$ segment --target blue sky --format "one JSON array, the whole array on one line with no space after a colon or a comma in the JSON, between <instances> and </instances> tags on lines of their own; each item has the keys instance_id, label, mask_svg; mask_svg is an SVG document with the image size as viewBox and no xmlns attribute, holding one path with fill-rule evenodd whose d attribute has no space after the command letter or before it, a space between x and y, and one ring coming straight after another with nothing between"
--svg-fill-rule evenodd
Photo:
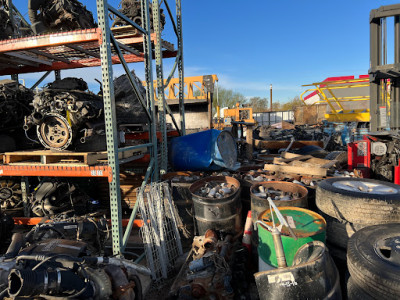
<instances>
[{"instance_id":1,"label":"blue sky","mask_svg":"<svg viewBox=\"0 0 400 300\"><path fill-rule=\"evenodd\" d=\"M399 3L400 1L344 0L329 1L305 0L268 1L264 0L243 1L235 0L204 0L200 1L183 0L183 21L185 76L218 74L220 86L239 92L248 97L256 96L269 97L269 85L273 83L274 101L285 102L301 93L304 89L300 85L321 81L327 77L334 76L367 74L369 65L369 10L385 5ZM100 68L87 69L62 72L62 76L78 76L88 81L92 89L98 88L93 78L101 78ZM163 33L164 39L177 44L169 23ZM14 3L27 18L26 11L26 1L14 0ZM95 13L96 9L95 0L80 1ZM174 63L174 59L167 59L164 64L165 77ZM28 74L19 76L30 82L41 76L38 74ZM138 75L143 78L143 64L132 64ZM122 74L121 66L114 69L114 76ZM118 7L119 0L109 0L110 5ZM174 2L169 0L169 4L174 8Z\"/></svg>"}]
</instances>

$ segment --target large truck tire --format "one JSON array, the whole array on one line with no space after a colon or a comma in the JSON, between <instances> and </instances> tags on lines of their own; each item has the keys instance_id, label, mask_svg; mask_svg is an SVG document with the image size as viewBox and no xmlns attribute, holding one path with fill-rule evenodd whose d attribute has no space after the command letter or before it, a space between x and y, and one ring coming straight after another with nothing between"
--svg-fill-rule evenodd
<instances>
[{"instance_id":1,"label":"large truck tire","mask_svg":"<svg viewBox=\"0 0 400 300\"><path fill-rule=\"evenodd\" d=\"M369 295L358 286L355 283L352 277L350 277L347 283L347 299L350 300L374 300L374 298Z\"/></svg>"},{"instance_id":2,"label":"large truck tire","mask_svg":"<svg viewBox=\"0 0 400 300\"><path fill-rule=\"evenodd\" d=\"M319 209L326 214L340 221L345 221L356 224L371 225L386 223L395 223L400 222L400 186L387 182L379 181L368 179L339 177L341 178L330 178L320 182L316 192L316 204Z\"/></svg>"},{"instance_id":3,"label":"large truck tire","mask_svg":"<svg viewBox=\"0 0 400 300\"><path fill-rule=\"evenodd\" d=\"M338 247L343 249L347 249L347 245L350 237L357 231L367 226L360 224L355 224L345 221L340 221L320 211L319 213L323 216L326 221L327 225L326 233L327 237L327 242Z\"/></svg>"},{"instance_id":4,"label":"large truck tire","mask_svg":"<svg viewBox=\"0 0 400 300\"><path fill-rule=\"evenodd\" d=\"M347 260L349 271L356 285L374 298L379 299L400 299L400 224L382 224L364 228L354 234L349 241L348 245Z\"/></svg>"}]
</instances>

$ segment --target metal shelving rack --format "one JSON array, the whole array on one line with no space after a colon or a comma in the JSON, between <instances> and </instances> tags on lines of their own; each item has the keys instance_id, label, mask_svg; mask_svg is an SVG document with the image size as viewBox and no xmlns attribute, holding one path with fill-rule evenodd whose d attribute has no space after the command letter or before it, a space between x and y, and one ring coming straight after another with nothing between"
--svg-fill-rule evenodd
<instances>
[{"instance_id":1,"label":"metal shelving rack","mask_svg":"<svg viewBox=\"0 0 400 300\"><path fill-rule=\"evenodd\" d=\"M150 13L148 0L141 0L143 28L109 5L107 0L97 0L98 28L0 41L0 75L17 75L22 73L47 71L32 88L36 87L52 71L101 65L104 108L108 161L108 165L80 167L58 166L24 166L0 165L0 176L44 176L67 177L108 177L110 188L110 202L113 254L122 255L129 239L135 220L137 209L137 203L134 207L125 231L123 234L118 153L146 146L150 153L150 160L141 189L150 181L158 181L161 174L166 172L168 164L167 147L166 113L170 114L175 125L180 134L185 134L184 105L184 84L181 0L175 0L176 8L176 21L167 1L152 0L154 34L150 29ZM113 63L122 65L149 120L148 144L122 148L118 148L118 140L113 79ZM164 88L174 76L178 68L180 85L179 96L181 123L179 129L165 100ZM173 49L173 45L162 40L160 21L162 2L167 9L178 43L178 50ZM146 99L143 98L135 81L129 70L128 63L144 61L146 86ZM111 29L109 25L109 12L121 18L141 33L142 37L133 36L127 37L126 33L119 35L117 29ZM161 137L159 146L157 139L157 117L153 89L153 50L155 55L159 129ZM163 78L163 59L167 57L176 57L175 63L165 84ZM143 42L142 52L136 47ZM13 61L17 56L18 64ZM159 147L161 154L159 162Z\"/></svg>"}]
</instances>

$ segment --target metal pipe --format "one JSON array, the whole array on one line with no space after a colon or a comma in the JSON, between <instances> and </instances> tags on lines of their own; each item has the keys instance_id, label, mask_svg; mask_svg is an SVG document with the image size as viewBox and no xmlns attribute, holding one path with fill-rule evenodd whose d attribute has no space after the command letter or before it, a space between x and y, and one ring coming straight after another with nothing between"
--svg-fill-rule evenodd
<instances>
[{"instance_id":1,"label":"metal pipe","mask_svg":"<svg viewBox=\"0 0 400 300\"><path fill-rule=\"evenodd\" d=\"M51 71L47 71L34 85L30 88L30 90L34 90L47 76L51 73Z\"/></svg>"},{"instance_id":2,"label":"metal pipe","mask_svg":"<svg viewBox=\"0 0 400 300\"><path fill-rule=\"evenodd\" d=\"M153 121L142 96L139 91L139 88L132 75L121 51L117 41L112 33L110 33L110 38L113 45L121 62L130 82L133 88L133 90L137 97L150 122L152 122Z\"/></svg>"},{"instance_id":3,"label":"metal pipe","mask_svg":"<svg viewBox=\"0 0 400 300\"><path fill-rule=\"evenodd\" d=\"M132 146L121 148L118 149L118 152L121 153L127 151L138 149L145 147L151 147L154 145L151 143L146 143L148 144L143 144Z\"/></svg>"},{"instance_id":4,"label":"metal pipe","mask_svg":"<svg viewBox=\"0 0 400 300\"><path fill-rule=\"evenodd\" d=\"M272 93L272 84L270 84L270 111L274 110L273 109L272 104L273 106Z\"/></svg>"}]
</instances>

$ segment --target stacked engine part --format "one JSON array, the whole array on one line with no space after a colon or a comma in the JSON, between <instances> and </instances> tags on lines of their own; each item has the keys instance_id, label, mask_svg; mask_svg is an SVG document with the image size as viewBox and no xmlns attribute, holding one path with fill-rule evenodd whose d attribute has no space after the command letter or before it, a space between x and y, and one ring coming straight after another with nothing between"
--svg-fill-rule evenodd
<instances>
[{"instance_id":1,"label":"stacked engine part","mask_svg":"<svg viewBox=\"0 0 400 300\"><path fill-rule=\"evenodd\" d=\"M18 145L19 149L32 148L32 144L25 137L22 128L24 121L24 116L30 113L31 109L29 105L32 101L34 95L32 91L17 83L16 81L6 79L0 81L0 117L1 121L0 126L0 152L15 151Z\"/></svg>"},{"instance_id":2,"label":"stacked engine part","mask_svg":"<svg viewBox=\"0 0 400 300\"><path fill-rule=\"evenodd\" d=\"M141 9L141 2L138 0L121 0L120 5L119 11L127 17L137 24L142 27L144 26L142 18ZM113 20L112 27L130 25L125 21L116 16L112 16ZM166 23L165 16L162 9L160 11L161 16L160 19L161 29L162 31ZM151 27L151 31L154 31L153 19L153 15L151 3L149 3L150 19Z\"/></svg>"},{"instance_id":3,"label":"stacked engine part","mask_svg":"<svg viewBox=\"0 0 400 300\"><path fill-rule=\"evenodd\" d=\"M46 223L41 223L32 228L24 237L23 242L25 247L51 239L64 239L80 241L84 241L92 254L100 255L104 255L104 246L109 237L109 233L107 221L104 217L97 218L82 216L84 217L60 218L56 218ZM14 233L13 240L20 238L18 233Z\"/></svg>"},{"instance_id":4,"label":"stacked engine part","mask_svg":"<svg viewBox=\"0 0 400 300\"><path fill-rule=\"evenodd\" d=\"M24 130L29 134L28 131L32 128L36 128L36 135L42 145L48 149L63 150L71 147L78 148L89 140L100 137L105 135L104 130L104 126L103 105L102 98L88 91L87 83L81 79L73 78L67 78L53 82L41 92L35 95L32 105L34 110L30 115L25 118ZM91 148L92 151L98 150Z\"/></svg>"},{"instance_id":5,"label":"stacked engine part","mask_svg":"<svg viewBox=\"0 0 400 300\"><path fill-rule=\"evenodd\" d=\"M49 299L53 297L67 299L141 299L142 295L140 280L137 273L149 275L149 270L130 261L120 258L111 258L99 256L91 256L91 252L89 242L103 235L105 221L101 220L84 219L78 222L65 222L39 225L26 235L15 233L6 254L2 258L0 264L0 284L2 288L0 295L1 300L6 296L12 299L23 297L31 299Z\"/></svg>"},{"instance_id":6,"label":"stacked engine part","mask_svg":"<svg viewBox=\"0 0 400 300\"><path fill-rule=\"evenodd\" d=\"M183 266L171 289L170 294L178 299L234 299L236 293L246 281L246 251L243 247L239 247L231 235L222 236L215 231L211 230L207 230L204 236L196 236L193 241L192 249L187 261Z\"/></svg>"},{"instance_id":7,"label":"stacked engine part","mask_svg":"<svg viewBox=\"0 0 400 300\"><path fill-rule=\"evenodd\" d=\"M13 80L4 79L0 81L0 117L1 121L0 126L0 130L5 131L12 129L20 128L23 123L25 115L31 111L29 104L32 102L34 95L31 90L26 88L22 85Z\"/></svg>"},{"instance_id":8,"label":"stacked engine part","mask_svg":"<svg viewBox=\"0 0 400 300\"><path fill-rule=\"evenodd\" d=\"M14 28L10 19L9 13L9 9L5 0L1 1L0 2L0 29L1 27L0 34L0 40L7 39L13 36L15 32L15 28Z\"/></svg>"},{"instance_id":9,"label":"stacked engine part","mask_svg":"<svg viewBox=\"0 0 400 300\"><path fill-rule=\"evenodd\" d=\"M77 0L29 0L28 5L29 13L29 17L32 24L32 29L36 35L46 32L66 31L70 30L94 28L96 24L93 18L93 14L89 11Z\"/></svg>"},{"instance_id":10,"label":"stacked engine part","mask_svg":"<svg viewBox=\"0 0 400 300\"><path fill-rule=\"evenodd\" d=\"M128 74L124 74L114 80L115 100L116 104L116 108L117 120L119 124L125 123L126 124L144 124L148 122L147 117L139 101L138 96L132 86L127 75ZM131 73L136 83L139 88L139 92L144 99L146 99L146 91L142 84L140 79L136 76L134 70L131 70Z\"/></svg>"},{"instance_id":11,"label":"stacked engine part","mask_svg":"<svg viewBox=\"0 0 400 300\"><path fill-rule=\"evenodd\" d=\"M29 195L29 201L33 214L37 216L53 216L61 213L66 214L70 213L77 215L82 215L90 212L92 203L90 197L85 193L76 185L67 181L63 181L53 178L44 178L35 189L34 192Z\"/></svg>"},{"instance_id":12,"label":"stacked engine part","mask_svg":"<svg viewBox=\"0 0 400 300\"><path fill-rule=\"evenodd\" d=\"M7 39L13 37L19 37L25 35L30 32L30 28L24 27L21 19L19 15L15 13L15 11L8 6L8 0L0 0L0 40ZM11 10L11 15L13 20L10 19L10 8Z\"/></svg>"}]
</instances>

